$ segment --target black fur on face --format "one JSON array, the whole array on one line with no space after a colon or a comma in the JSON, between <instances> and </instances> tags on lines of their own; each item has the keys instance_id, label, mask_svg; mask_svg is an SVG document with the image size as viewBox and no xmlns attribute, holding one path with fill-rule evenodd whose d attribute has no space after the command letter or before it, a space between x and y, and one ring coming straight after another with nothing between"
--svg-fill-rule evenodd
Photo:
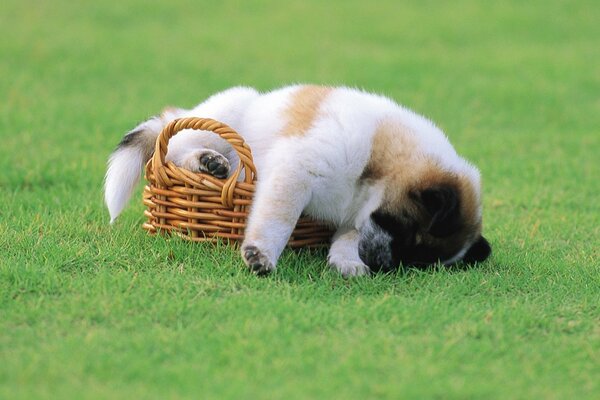
<instances>
[{"instance_id":1,"label":"black fur on face","mask_svg":"<svg viewBox=\"0 0 600 400\"><path fill-rule=\"evenodd\" d=\"M453 260L461 251L465 252L461 260L466 263L482 262L490 255L491 249L487 240L480 235L474 240L475 228L468 225L461 214L460 199L456 190L449 186L439 186L416 192L408 193L415 206L409 208L412 212L405 210L394 214L379 209L371 215L371 226L364 232L359 243L359 256L373 272L381 271L385 272L395 270L401 265L423 267L437 263ZM465 247L469 242L473 242L466 252Z\"/></svg>"}]
</instances>

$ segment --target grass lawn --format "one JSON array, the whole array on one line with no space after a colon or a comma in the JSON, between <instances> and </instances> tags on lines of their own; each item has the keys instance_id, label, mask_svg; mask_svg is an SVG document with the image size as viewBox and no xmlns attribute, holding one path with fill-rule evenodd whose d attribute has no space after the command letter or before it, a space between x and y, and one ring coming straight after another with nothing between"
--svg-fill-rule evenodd
<instances>
[{"instance_id":1,"label":"grass lawn","mask_svg":"<svg viewBox=\"0 0 600 400\"><path fill-rule=\"evenodd\" d=\"M358 1L162 1L123 0L116 2L3 0L0 13L0 399L39 398L481 398L600 399L600 9L595 1L509 1L504 2ZM141 227L143 209L139 195L112 228L100 192L107 157L126 130L168 105L192 106L213 92L241 83L265 90L293 82L345 84L385 94L438 122L460 152L481 168L484 182L484 231L495 251L491 259L476 268L462 271L434 270L347 280L328 270L323 253L285 252L276 274L260 280L246 272L236 251L146 235Z\"/></svg>"}]
</instances>

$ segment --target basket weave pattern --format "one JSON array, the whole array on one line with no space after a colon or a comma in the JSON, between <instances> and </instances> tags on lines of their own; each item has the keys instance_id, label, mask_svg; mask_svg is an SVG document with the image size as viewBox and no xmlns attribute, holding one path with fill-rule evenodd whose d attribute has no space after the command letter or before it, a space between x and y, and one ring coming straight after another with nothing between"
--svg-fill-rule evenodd
<instances>
[{"instance_id":1,"label":"basket weave pattern","mask_svg":"<svg viewBox=\"0 0 600 400\"><path fill-rule=\"evenodd\" d=\"M243 240L246 223L255 188L256 172L250 148L239 134L225 124L212 119L191 117L174 120L165 127L157 139L154 154L146 166L145 177L148 182L144 189L143 201L147 208L144 214L148 218L142 227L152 233L160 232L174 234L186 239L199 242L213 242L224 240L235 243ZM186 129L190 129L213 132L228 142L239 156L240 163L227 179L218 179L209 174L192 172L165 161L169 140L180 131ZM307 218L301 218L298 223L288 243L290 247L314 247L328 244L332 233L327 227ZM243 172L243 180L237 180Z\"/></svg>"}]
</instances>

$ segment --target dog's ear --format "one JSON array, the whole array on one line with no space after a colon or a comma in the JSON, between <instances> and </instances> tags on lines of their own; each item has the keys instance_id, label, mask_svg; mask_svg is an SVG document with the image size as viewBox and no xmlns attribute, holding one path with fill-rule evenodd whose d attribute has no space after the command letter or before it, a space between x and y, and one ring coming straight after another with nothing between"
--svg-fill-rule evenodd
<instances>
[{"instance_id":1,"label":"dog's ear","mask_svg":"<svg viewBox=\"0 0 600 400\"><path fill-rule=\"evenodd\" d=\"M429 188L423 190L415 196L426 212L427 216L424 220L428 223L426 231L435 237L446 237L458 231L461 227L462 222L460 214L459 197L456 189L451 186L438 186Z\"/></svg>"},{"instance_id":2,"label":"dog's ear","mask_svg":"<svg viewBox=\"0 0 600 400\"><path fill-rule=\"evenodd\" d=\"M487 259L491 253L491 247L488 241L481 235L478 239L467 251L462 260L464 263L471 264L477 262L481 262Z\"/></svg>"}]
</instances>

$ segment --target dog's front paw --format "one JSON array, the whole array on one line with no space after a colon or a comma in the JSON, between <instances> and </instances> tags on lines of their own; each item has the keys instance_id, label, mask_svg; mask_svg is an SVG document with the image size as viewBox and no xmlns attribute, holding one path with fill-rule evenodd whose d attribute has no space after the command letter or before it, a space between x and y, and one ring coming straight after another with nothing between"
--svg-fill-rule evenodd
<instances>
[{"instance_id":1,"label":"dog's front paw","mask_svg":"<svg viewBox=\"0 0 600 400\"><path fill-rule=\"evenodd\" d=\"M357 276L369 275L371 272L368 266L363 263L350 260L336 260L334 261L330 259L330 267L336 270L345 278Z\"/></svg>"},{"instance_id":2,"label":"dog's front paw","mask_svg":"<svg viewBox=\"0 0 600 400\"><path fill-rule=\"evenodd\" d=\"M242 255L245 262L249 269L254 273L260 276L268 274L275 270L275 266L269 261L268 257L259 250L256 246L252 245L247 245L242 247Z\"/></svg>"}]
</instances>

